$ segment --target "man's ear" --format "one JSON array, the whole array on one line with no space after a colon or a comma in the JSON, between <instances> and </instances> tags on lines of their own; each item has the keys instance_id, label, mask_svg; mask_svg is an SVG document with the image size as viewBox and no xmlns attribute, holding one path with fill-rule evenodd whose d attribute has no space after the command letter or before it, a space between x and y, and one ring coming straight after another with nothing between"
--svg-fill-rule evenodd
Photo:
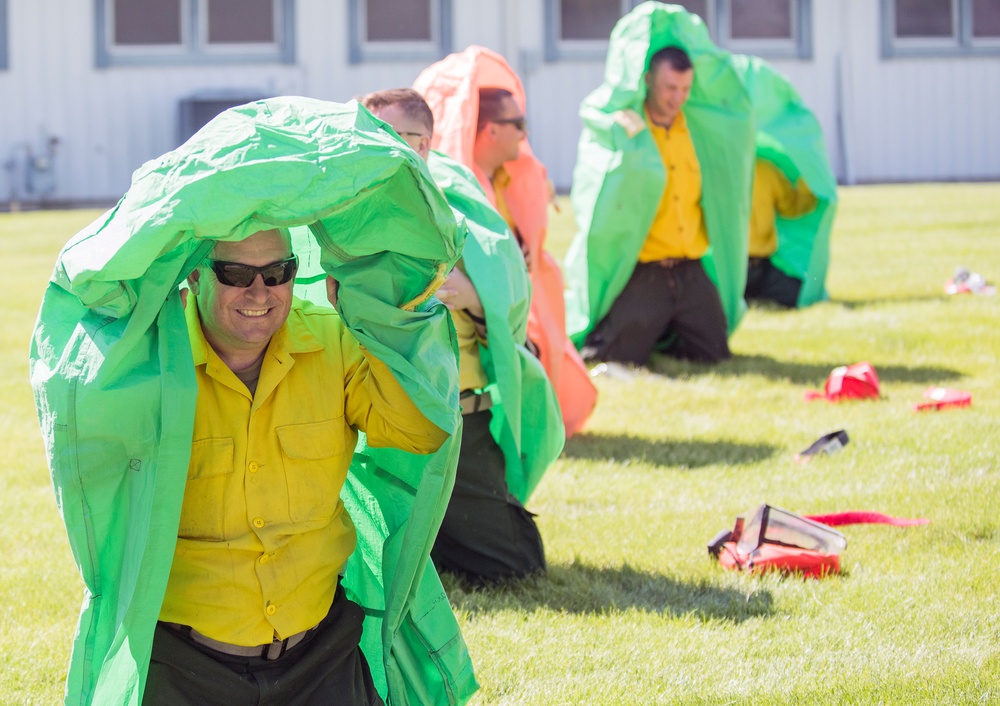
<instances>
[{"instance_id":1,"label":"man's ear","mask_svg":"<svg viewBox=\"0 0 1000 706\"><path fill-rule=\"evenodd\" d=\"M199 288L200 270L195 268L189 275L187 279L189 289L197 296L199 293Z\"/></svg>"}]
</instances>

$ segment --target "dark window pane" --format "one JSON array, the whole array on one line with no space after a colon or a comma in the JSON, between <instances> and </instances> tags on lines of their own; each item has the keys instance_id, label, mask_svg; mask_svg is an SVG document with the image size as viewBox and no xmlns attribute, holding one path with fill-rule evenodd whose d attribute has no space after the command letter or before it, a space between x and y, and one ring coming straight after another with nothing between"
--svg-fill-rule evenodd
<instances>
[{"instance_id":1,"label":"dark window pane","mask_svg":"<svg viewBox=\"0 0 1000 706\"><path fill-rule=\"evenodd\" d=\"M114 37L113 41L115 45L164 45L181 43L181 0L114 0Z\"/></svg>"},{"instance_id":2,"label":"dark window pane","mask_svg":"<svg viewBox=\"0 0 1000 706\"><path fill-rule=\"evenodd\" d=\"M953 19L953 0L895 0L895 36L900 38L917 37L950 37L954 36Z\"/></svg>"},{"instance_id":3,"label":"dark window pane","mask_svg":"<svg viewBox=\"0 0 1000 706\"><path fill-rule=\"evenodd\" d=\"M275 37L273 0L207 0L208 32L208 40L209 44L224 43L275 43Z\"/></svg>"},{"instance_id":4,"label":"dark window pane","mask_svg":"<svg viewBox=\"0 0 1000 706\"><path fill-rule=\"evenodd\" d=\"M790 39L794 37L793 30L791 0L731 0L731 36L735 39Z\"/></svg>"},{"instance_id":5,"label":"dark window pane","mask_svg":"<svg viewBox=\"0 0 1000 706\"><path fill-rule=\"evenodd\" d=\"M433 39L431 25L431 0L367 0L367 41L429 41Z\"/></svg>"},{"instance_id":6,"label":"dark window pane","mask_svg":"<svg viewBox=\"0 0 1000 706\"><path fill-rule=\"evenodd\" d=\"M972 24L974 37L1000 37L1000 0L973 0L973 11Z\"/></svg>"},{"instance_id":7,"label":"dark window pane","mask_svg":"<svg viewBox=\"0 0 1000 706\"><path fill-rule=\"evenodd\" d=\"M708 26L709 22L708 11L707 5L709 0L686 0L674 3L682 6L690 12L699 15Z\"/></svg>"},{"instance_id":8,"label":"dark window pane","mask_svg":"<svg viewBox=\"0 0 1000 706\"><path fill-rule=\"evenodd\" d=\"M620 0L560 0L560 17L561 39L568 40L604 40L608 39L614 26L621 16L622 5Z\"/></svg>"}]
</instances>

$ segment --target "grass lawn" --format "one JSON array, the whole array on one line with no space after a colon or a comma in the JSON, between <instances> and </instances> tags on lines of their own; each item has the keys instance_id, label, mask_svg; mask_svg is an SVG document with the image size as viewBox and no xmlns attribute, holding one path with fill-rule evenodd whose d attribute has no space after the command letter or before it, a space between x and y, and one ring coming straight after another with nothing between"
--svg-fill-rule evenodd
<instances>
[{"instance_id":1,"label":"grass lawn","mask_svg":"<svg viewBox=\"0 0 1000 706\"><path fill-rule=\"evenodd\" d=\"M996 432L1000 409L1000 296L945 296L941 286L959 264L1000 281L1000 184L880 186L844 188L832 244L828 301L798 312L751 307L731 341L734 359L713 368L661 358L631 381L599 376L600 403L586 430L571 440L528 504L540 523L550 565L548 576L501 589L476 591L445 577L482 685L474 704L1000 704L1000 437ZM8 560L0 576L0 643L8 647L0 671L0 704L51 704L59 701L82 590L53 500L27 379L27 344L41 295L59 247L97 211L0 214L0 240L9 258L9 312L0 323L3 336L0 421L8 461L0 469L0 508L9 541ZM931 520L923 527L847 526L842 575L817 581L726 572L709 560L704 544L742 512L765 501L806 515L862 509ZM835 404L803 401L803 390L821 387L833 366L869 360L882 378L883 400ZM974 395L971 408L917 413L912 409L930 385L963 388ZM846 428L852 440L842 452L798 466L791 457L827 431ZM573 233L566 199L554 217L549 247L561 258Z\"/></svg>"}]
</instances>

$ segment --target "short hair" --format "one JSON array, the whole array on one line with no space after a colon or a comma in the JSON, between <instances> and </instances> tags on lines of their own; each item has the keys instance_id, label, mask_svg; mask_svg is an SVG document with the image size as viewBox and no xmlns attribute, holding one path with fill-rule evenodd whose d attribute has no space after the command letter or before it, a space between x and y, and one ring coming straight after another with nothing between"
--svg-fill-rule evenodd
<instances>
[{"instance_id":1,"label":"short hair","mask_svg":"<svg viewBox=\"0 0 1000 706\"><path fill-rule=\"evenodd\" d=\"M372 92L360 98L359 102L372 113L393 105L399 106L408 117L417 121L432 135L434 128L434 119L432 111L422 96L412 88L395 88Z\"/></svg>"},{"instance_id":2,"label":"short hair","mask_svg":"<svg viewBox=\"0 0 1000 706\"><path fill-rule=\"evenodd\" d=\"M513 99L513 93L507 89L492 87L488 88L481 88L479 91L479 107L477 121L477 133L483 130L487 123L499 119L502 112L502 104L507 98Z\"/></svg>"},{"instance_id":3,"label":"short hair","mask_svg":"<svg viewBox=\"0 0 1000 706\"><path fill-rule=\"evenodd\" d=\"M672 45L659 50L652 55L649 62L649 72L654 73L660 64L667 63L673 70L681 72L687 71L693 69L693 64L689 55L685 50L677 46Z\"/></svg>"},{"instance_id":4,"label":"short hair","mask_svg":"<svg viewBox=\"0 0 1000 706\"><path fill-rule=\"evenodd\" d=\"M290 255L294 255L294 252L290 230L288 227L275 227L271 228L267 228L250 235L256 235L263 232L272 231L276 232L281 238L287 247ZM214 255L215 249L220 243L234 241L225 241L220 239L215 241L207 259L211 259ZM199 266L207 267L204 261ZM245 238L235 242L241 242Z\"/></svg>"}]
</instances>

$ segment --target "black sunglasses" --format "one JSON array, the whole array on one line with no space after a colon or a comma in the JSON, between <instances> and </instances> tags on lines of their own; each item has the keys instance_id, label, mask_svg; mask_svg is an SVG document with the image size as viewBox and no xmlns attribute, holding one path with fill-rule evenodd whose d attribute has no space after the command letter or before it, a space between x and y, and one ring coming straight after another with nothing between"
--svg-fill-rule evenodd
<instances>
[{"instance_id":1,"label":"black sunglasses","mask_svg":"<svg viewBox=\"0 0 1000 706\"><path fill-rule=\"evenodd\" d=\"M205 261L211 268L221 284L232 287L248 288L252 285L258 274L262 275L264 284L271 287L285 284L293 279L297 271L298 263L297 256L293 256L261 267L257 267L235 262L213 260L209 259Z\"/></svg>"},{"instance_id":2,"label":"black sunglasses","mask_svg":"<svg viewBox=\"0 0 1000 706\"><path fill-rule=\"evenodd\" d=\"M509 124L514 126L519 132L526 132L526 117L518 117L516 118L508 118L496 119L489 121L499 124Z\"/></svg>"}]
</instances>

